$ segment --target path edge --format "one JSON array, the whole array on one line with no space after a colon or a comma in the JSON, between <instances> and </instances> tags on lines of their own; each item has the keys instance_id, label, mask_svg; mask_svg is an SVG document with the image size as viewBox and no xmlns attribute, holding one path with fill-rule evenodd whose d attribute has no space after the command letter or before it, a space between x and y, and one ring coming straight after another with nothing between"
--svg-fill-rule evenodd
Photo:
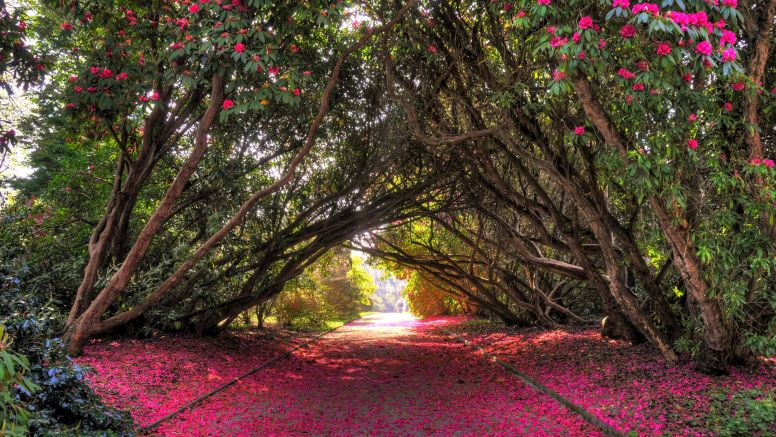
<instances>
[{"instance_id":1,"label":"path edge","mask_svg":"<svg viewBox=\"0 0 776 437\"><path fill-rule=\"evenodd\" d=\"M519 370L507 362L503 361L480 346L473 342L464 338L458 334L443 327L438 328L463 344L478 350L487 358L491 361L499 365L515 376L516 376L532 388L549 396L557 401L565 407L579 415L583 420L596 427L605 435L612 437L625 437L627 434L620 431L603 421L590 412L541 383L537 380Z\"/></svg>"},{"instance_id":2,"label":"path edge","mask_svg":"<svg viewBox=\"0 0 776 437\"><path fill-rule=\"evenodd\" d=\"M196 406L201 402L235 384L239 381L281 360L289 357L296 351L318 340L324 336L349 324L362 318L358 317L347 322L341 325L318 334L307 341L299 344L293 348L264 362L258 366L205 394L201 395L161 418L149 424L139 428L138 430L142 435L146 435L155 429L162 423L183 412Z\"/></svg>"}]
</instances>

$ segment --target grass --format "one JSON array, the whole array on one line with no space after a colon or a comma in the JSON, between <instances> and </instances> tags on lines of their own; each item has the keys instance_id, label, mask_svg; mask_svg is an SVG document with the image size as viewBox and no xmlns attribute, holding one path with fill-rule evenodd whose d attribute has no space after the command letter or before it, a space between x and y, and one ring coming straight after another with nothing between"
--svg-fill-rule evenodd
<instances>
[{"instance_id":1,"label":"grass","mask_svg":"<svg viewBox=\"0 0 776 437\"><path fill-rule=\"evenodd\" d=\"M375 314L379 314L379 312L371 311L358 312L358 317L342 319L329 319L299 326L295 326L288 328L293 331L308 332L323 332L337 328L353 320ZM234 329L246 329L257 328L258 322L252 313L250 323L246 325L240 317L230 326ZM275 316L271 315L265 318L264 327L279 327L279 322Z\"/></svg>"}]
</instances>

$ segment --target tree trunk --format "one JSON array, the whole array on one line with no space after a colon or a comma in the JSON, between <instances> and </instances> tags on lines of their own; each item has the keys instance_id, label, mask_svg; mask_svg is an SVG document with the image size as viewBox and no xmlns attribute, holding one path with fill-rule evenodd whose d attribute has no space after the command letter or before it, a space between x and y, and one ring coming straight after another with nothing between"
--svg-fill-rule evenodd
<instances>
[{"instance_id":1,"label":"tree trunk","mask_svg":"<svg viewBox=\"0 0 776 437\"><path fill-rule=\"evenodd\" d=\"M217 116L221 109L224 85L223 80L219 75L214 76L210 103L198 126L195 136L195 144L188 158L176 176L161 202L147 222L120 268L111 278L107 285L75 321L67 326L64 337L68 345L68 353L75 355L79 354L86 340L99 331L102 316L109 307L116 301L128 284L154 238L172 212L174 205L208 148L208 133Z\"/></svg>"},{"instance_id":2,"label":"tree trunk","mask_svg":"<svg viewBox=\"0 0 776 437\"><path fill-rule=\"evenodd\" d=\"M698 307L696 312L703 324L703 331L700 335L701 351L695 362L696 368L704 373L717 374L726 374L728 366L737 360L735 350L736 334L730 323L724 315L716 299L710 297L707 282L703 277L701 264L696 254L697 250L692 243L690 232L686 226L686 222L675 227L661 203L653 198L650 202L659 224L672 250L674 263L680 274L687 289L688 298L691 307Z\"/></svg>"}]
</instances>

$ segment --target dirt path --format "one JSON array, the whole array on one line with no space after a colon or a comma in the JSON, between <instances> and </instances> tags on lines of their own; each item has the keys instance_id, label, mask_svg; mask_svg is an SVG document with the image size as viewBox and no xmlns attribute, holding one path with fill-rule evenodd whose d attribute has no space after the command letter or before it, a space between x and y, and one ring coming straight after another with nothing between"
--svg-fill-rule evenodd
<instances>
[{"instance_id":1,"label":"dirt path","mask_svg":"<svg viewBox=\"0 0 776 437\"><path fill-rule=\"evenodd\" d=\"M156 432L166 435L509 435L595 435L595 430L551 399L532 390L498 367L486 361L475 351L435 331L435 324L445 322L432 320L420 321L403 314L375 314L347 325L213 397L194 409L164 423Z\"/></svg>"}]
</instances>

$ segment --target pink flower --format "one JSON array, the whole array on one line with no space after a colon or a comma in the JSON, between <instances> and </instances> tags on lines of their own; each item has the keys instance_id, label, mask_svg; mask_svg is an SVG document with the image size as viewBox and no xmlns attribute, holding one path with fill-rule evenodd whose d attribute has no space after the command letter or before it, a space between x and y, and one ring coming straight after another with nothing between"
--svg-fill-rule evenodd
<instances>
[{"instance_id":1,"label":"pink flower","mask_svg":"<svg viewBox=\"0 0 776 437\"><path fill-rule=\"evenodd\" d=\"M732 47L728 47L723 51L722 56L722 61L726 63L731 62L736 60L737 56L736 50Z\"/></svg>"},{"instance_id":2,"label":"pink flower","mask_svg":"<svg viewBox=\"0 0 776 437\"><path fill-rule=\"evenodd\" d=\"M226 110L227 110L235 106L235 102L229 99L225 99L223 102L223 109Z\"/></svg>"},{"instance_id":3,"label":"pink flower","mask_svg":"<svg viewBox=\"0 0 776 437\"><path fill-rule=\"evenodd\" d=\"M728 112L732 111L733 108L732 103L728 102L725 102L723 106L724 109Z\"/></svg>"},{"instance_id":4,"label":"pink flower","mask_svg":"<svg viewBox=\"0 0 776 437\"><path fill-rule=\"evenodd\" d=\"M278 74L279 72L279 67L269 67L268 70L269 70L269 74L274 76Z\"/></svg>"},{"instance_id":5,"label":"pink flower","mask_svg":"<svg viewBox=\"0 0 776 437\"><path fill-rule=\"evenodd\" d=\"M689 139L687 142L688 147L693 150L697 149L698 145L698 144L697 140L693 139Z\"/></svg>"},{"instance_id":6,"label":"pink flower","mask_svg":"<svg viewBox=\"0 0 776 437\"><path fill-rule=\"evenodd\" d=\"M710 56L712 51L712 47L710 43L707 41L702 41L698 43L697 43L695 47L695 52L703 55Z\"/></svg>"},{"instance_id":7,"label":"pink flower","mask_svg":"<svg viewBox=\"0 0 776 437\"><path fill-rule=\"evenodd\" d=\"M620 68L617 73L619 75L624 79L628 80L636 77L636 74L631 72L628 70L624 68Z\"/></svg>"},{"instance_id":8,"label":"pink flower","mask_svg":"<svg viewBox=\"0 0 776 437\"><path fill-rule=\"evenodd\" d=\"M78 77L74 75L72 75L69 77L69 81L72 82L74 82L78 80Z\"/></svg>"},{"instance_id":9,"label":"pink flower","mask_svg":"<svg viewBox=\"0 0 776 437\"><path fill-rule=\"evenodd\" d=\"M642 12L645 12L657 16L659 13L659 8L657 4L647 3L641 3L634 5L631 11L634 15Z\"/></svg>"},{"instance_id":10,"label":"pink flower","mask_svg":"<svg viewBox=\"0 0 776 437\"><path fill-rule=\"evenodd\" d=\"M613 0L612 5L614 7L620 7L625 9L629 9L630 7L630 1L628 0Z\"/></svg>"},{"instance_id":11,"label":"pink flower","mask_svg":"<svg viewBox=\"0 0 776 437\"><path fill-rule=\"evenodd\" d=\"M671 54L671 48L669 44L665 43L661 43L658 47L657 50L657 54L661 56L665 56Z\"/></svg>"},{"instance_id":12,"label":"pink flower","mask_svg":"<svg viewBox=\"0 0 776 437\"><path fill-rule=\"evenodd\" d=\"M106 68L105 70L104 68L100 74L101 79L102 78L109 78L113 76L113 74L111 70Z\"/></svg>"},{"instance_id":13,"label":"pink flower","mask_svg":"<svg viewBox=\"0 0 776 437\"><path fill-rule=\"evenodd\" d=\"M737 8L737 0L722 0L722 4L725 6L727 6L733 8Z\"/></svg>"},{"instance_id":14,"label":"pink flower","mask_svg":"<svg viewBox=\"0 0 776 437\"><path fill-rule=\"evenodd\" d=\"M189 6L188 11L193 14L199 12L199 5L197 4L191 4L193 5Z\"/></svg>"},{"instance_id":15,"label":"pink flower","mask_svg":"<svg viewBox=\"0 0 776 437\"><path fill-rule=\"evenodd\" d=\"M578 43L579 42L581 37L580 36L579 32L574 32L572 35L572 40L574 43Z\"/></svg>"},{"instance_id":16,"label":"pink flower","mask_svg":"<svg viewBox=\"0 0 776 437\"><path fill-rule=\"evenodd\" d=\"M737 37L735 33L731 31L727 30L723 30L722 32L722 36L720 38L720 44L721 46L730 45L735 45L737 41Z\"/></svg>"},{"instance_id":17,"label":"pink flower","mask_svg":"<svg viewBox=\"0 0 776 437\"><path fill-rule=\"evenodd\" d=\"M63 22L60 26L61 29L64 30L72 30L73 28L72 24L68 22Z\"/></svg>"},{"instance_id":18,"label":"pink flower","mask_svg":"<svg viewBox=\"0 0 776 437\"><path fill-rule=\"evenodd\" d=\"M585 127L583 126L576 126L574 129L574 134L577 135L581 135L585 134Z\"/></svg>"},{"instance_id":19,"label":"pink flower","mask_svg":"<svg viewBox=\"0 0 776 437\"><path fill-rule=\"evenodd\" d=\"M714 27L708 19L707 14L703 11L692 13L686 13L674 11L670 11L665 15L668 17L678 25L679 25L682 31L686 30L689 26L702 27L706 29L708 33L712 32Z\"/></svg>"},{"instance_id":20,"label":"pink flower","mask_svg":"<svg viewBox=\"0 0 776 437\"><path fill-rule=\"evenodd\" d=\"M438 48L433 44L430 44L427 48L427 49L430 53L435 54L438 52Z\"/></svg>"},{"instance_id":21,"label":"pink flower","mask_svg":"<svg viewBox=\"0 0 776 437\"><path fill-rule=\"evenodd\" d=\"M156 91L154 91L151 97L151 100L156 101L158 101L160 98L160 96L158 92Z\"/></svg>"},{"instance_id":22,"label":"pink flower","mask_svg":"<svg viewBox=\"0 0 776 437\"><path fill-rule=\"evenodd\" d=\"M697 121L697 115L694 113L693 113L689 115L688 120L689 122L693 122Z\"/></svg>"},{"instance_id":23,"label":"pink flower","mask_svg":"<svg viewBox=\"0 0 776 437\"><path fill-rule=\"evenodd\" d=\"M299 96L301 92L301 91L299 88L295 88L293 91L293 92L295 96Z\"/></svg>"},{"instance_id":24,"label":"pink flower","mask_svg":"<svg viewBox=\"0 0 776 437\"><path fill-rule=\"evenodd\" d=\"M128 78L128 74L125 72L121 72L114 78L118 81L125 80Z\"/></svg>"},{"instance_id":25,"label":"pink flower","mask_svg":"<svg viewBox=\"0 0 776 437\"><path fill-rule=\"evenodd\" d=\"M774 168L774 161L770 159L763 159L761 163L769 168Z\"/></svg>"},{"instance_id":26,"label":"pink flower","mask_svg":"<svg viewBox=\"0 0 776 437\"><path fill-rule=\"evenodd\" d=\"M628 24L627 24L620 30L620 34L624 39L628 39L632 38L635 34L636 30L632 25Z\"/></svg>"},{"instance_id":27,"label":"pink flower","mask_svg":"<svg viewBox=\"0 0 776 437\"><path fill-rule=\"evenodd\" d=\"M587 29L592 27L593 25L593 21L591 17L589 16L584 16L579 20L578 25L580 29Z\"/></svg>"},{"instance_id":28,"label":"pink flower","mask_svg":"<svg viewBox=\"0 0 776 437\"><path fill-rule=\"evenodd\" d=\"M732 84L732 89L735 91L742 91L745 87L744 83L742 82L737 82Z\"/></svg>"},{"instance_id":29,"label":"pink flower","mask_svg":"<svg viewBox=\"0 0 776 437\"><path fill-rule=\"evenodd\" d=\"M550 41L550 45L555 48L561 47L565 45L568 41L568 37L563 37L563 38L556 36L554 36Z\"/></svg>"},{"instance_id":30,"label":"pink flower","mask_svg":"<svg viewBox=\"0 0 776 437\"><path fill-rule=\"evenodd\" d=\"M564 72L556 69L556 70L553 71L553 80L558 81L562 80L566 75Z\"/></svg>"},{"instance_id":31,"label":"pink flower","mask_svg":"<svg viewBox=\"0 0 776 437\"><path fill-rule=\"evenodd\" d=\"M641 83L635 83L632 88L635 91L643 91L645 88L643 84Z\"/></svg>"},{"instance_id":32,"label":"pink flower","mask_svg":"<svg viewBox=\"0 0 776 437\"><path fill-rule=\"evenodd\" d=\"M682 80L686 82L691 82L693 81L693 77L692 73L688 72L682 75Z\"/></svg>"},{"instance_id":33,"label":"pink flower","mask_svg":"<svg viewBox=\"0 0 776 437\"><path fill-rule=\"evenodd\" d=\"M238 43L234 45L234 51L241 54L246 50L246 46L242 43Z\"/></svg>"},{"instance_id":34,"label":"pink flower","mask_svg":"<svg viewBox=\"0 0 776 437\"><path fill-rule=\"evenodd\" d=\"M537 0L537 4L547 6L545 5L549 5L551 2L551 0Z\"/></svg>"}]
</instances>

